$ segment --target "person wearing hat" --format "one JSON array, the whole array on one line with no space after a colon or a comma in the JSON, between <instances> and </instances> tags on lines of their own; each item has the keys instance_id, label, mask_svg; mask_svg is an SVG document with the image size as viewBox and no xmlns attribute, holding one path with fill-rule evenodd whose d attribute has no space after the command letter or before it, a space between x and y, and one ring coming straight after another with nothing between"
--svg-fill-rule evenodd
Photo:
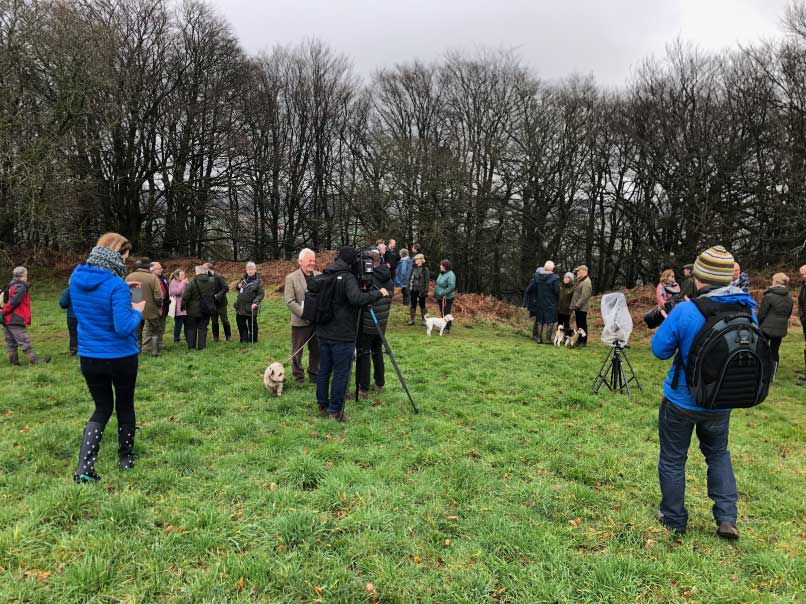
<instances>
[{"instance_id":1,"label":"person wearing hat","mask_svg":"<svg viewBox=\"0 0 806 604\"><path fill-rule=\"evenodd\" d=\"M358 314L360 307L373 303L390 294L385 287L364 292L360 289L358 281L351 268L358 260L356 249L344 246L339 252L336 261L327 266L323 272L325 279L310 281L309 291L319 294L321 285L329 275L334 276L332 295L332 319L323 324L317 324L316 331L319 344L319 365L316 391L318 414L342 422L350 420L344 413L344 401L356 343Z\"/></svg>"},{"instance_id":2,"label":"person wearing hat","mask_svg":"<svg viewBox=\"0 0 806 604\"><path fill-rule=\"evenodd\" d=\"M696 288L692 274L694 264L687 264L683 266L684 279L680 291L681 294L689 299L694 299L696 296Z\"/></svg>"},{"instance_id":3,"label":"person wearing hat","mask_svg":"<svg viewBox=\"0 0 806 604\"><path fill-rule=\"evenodd\" d=\"M578 337L576 347L586 347L589 331L587 321L590 300L592 295L592 284L588 272L588 267L585 265L580 265L573 270L576 275L576 282L572 296L571 303L569 308L575 314L575 321L577 329L583 329L586 335Z\"/></svg>"},{"instance_id":4,"label":"person wearing hat","mask_svg":"<svg viewBox=\"0 0 806 604\"><path fill-rule=\"evenodd\" d=\"M730 410L705 409L695 403L685 379L685 371L676 372L674 362L664 382L664 391L659 410L659 457L658 470L661 498L657 517L670 530L680 534L685 532L689 513L685 506L685 468L692 433L695 429L708 467L707 474L708 496L714 501L712 511L717 527L717 535L726 539L737 539L739 535L736 525L738 494L728 444ZM699 255L692 269L697 298L707 297L717 303L741 305L752 311L758 306L753 299L739 288L731 286L734 264L733 256L721 245L706 250ZM689 352L698 333L705 323L705 318L693 301L685 301L675 306L653 336L651 346L653 354L659 359L666 360L679 353L683 368L687 365Z\"/></svg>"},{"instance_id":5,"label":"person wearing hat","mask_svg":"<svg viewBox=\"0 0 806 604\"><path fill-rule=\"evenodd\" d=\"M127 275L125 280L131 287L139 285L143 295L142 299L146 302L141 324L138 329L137 335L141 353L147 350L154 356L158 356L160 351L160 338L163 295L159 277L151 272L152 259L144 258L137 262L135 272Z\"/></svg>"},{"instance_id":6,"label":"person wearing hat","mask_svg":"<svg viewBox=\"0 0 806 604\"><path fill-rule=\"evenodd\" d=\"M430 283L430 275L428 269L425 265L425 256L421 253L417 253L414 257L414 265L409 276L408 285L410 300L410 319L407 325L414 325L417 306L419 305L423 324L425 324L426 310L426 299L428 294Z\"/></svg>"}]
</instances>

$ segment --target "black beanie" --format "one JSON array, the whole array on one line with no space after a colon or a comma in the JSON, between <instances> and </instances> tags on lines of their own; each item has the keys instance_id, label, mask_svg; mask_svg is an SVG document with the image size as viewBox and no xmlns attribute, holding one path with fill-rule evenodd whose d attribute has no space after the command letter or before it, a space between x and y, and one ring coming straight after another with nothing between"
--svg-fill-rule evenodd
<instances>
[{"instance_id":1,"label":"black beanie","mask_svg":"<svg viewBox=\"0 0 806 604\"><path fill-rule=\"evenodd\" d=\"M356 262L357 258L357 254L355 249L351 247L348 246L341 248L338 254L338 259L343 260L347 265L352 265Z\"/></svg>"}]
</instances>

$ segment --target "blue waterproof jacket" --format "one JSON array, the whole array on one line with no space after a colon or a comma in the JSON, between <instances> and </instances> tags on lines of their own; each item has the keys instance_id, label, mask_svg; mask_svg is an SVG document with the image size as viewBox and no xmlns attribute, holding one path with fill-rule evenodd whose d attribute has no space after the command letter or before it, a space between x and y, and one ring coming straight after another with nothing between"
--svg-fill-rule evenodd
<instances>
[{"instance_id":1,"label":"blue waterproof jacket","mask_svg":"<svg viewBox=\"0 0 806 604\"><path fill-rule=\"evenodd\" d=\"M676 364L673 362L664 384L664 395L671 403L688 410L703 412L725 413L725 410L706 409L695 404L686 381L685 368L688 362L689 351L697 334L705 323L705 319L692 301L685 301L674 307L652 338L651 345L653 354L658 358L663 360L671 358L679 349L682 358L683 366L680 370L676 389L672 388ZM726 287L704 294L716 302L741 304L752 310L756 309L758 305L748 294L735 287ZM753 312L753 318L757 323L757 317Z\"/></svg>"},{"instance_id":2,"label":"blue waterproof jacket","mask_svg":"<svg viewBox=\"0 0 806 604\"><path fill-rule=\"evenodd\" d=\"M79 356L91 358L108 359L128 357L139 353L136 331L142 319L142 313L131 308L131 296L128 284L122 279L108 270L95 266L82 264L76 267L70 279L69 293L73 310L78 321Z\"/></svg>"},{"instance_id":3,"label":"blue waterproof jacket","mask_svg":"<svg viewBox=\"0 0 806 604\"><path fill-rule=\"evenodd\" d=\"M412 261L411 257L406 257L399 262L396 269L394 283L395 287L402 288L407 288L409 278L412 268Z\"/></svg>"},{"instance_id":4,"label":"blue waterproof jacket","mask_svg":"<svg viewBox=\"0 0 806 604\"><path fill-rule=\"evenodd\" d=\"M72 307L70 295L69 287L64 290L60 300L59 304L61 308L66 310L67 318L75 318L75 314Z\"/></svg>"}]
</instances>

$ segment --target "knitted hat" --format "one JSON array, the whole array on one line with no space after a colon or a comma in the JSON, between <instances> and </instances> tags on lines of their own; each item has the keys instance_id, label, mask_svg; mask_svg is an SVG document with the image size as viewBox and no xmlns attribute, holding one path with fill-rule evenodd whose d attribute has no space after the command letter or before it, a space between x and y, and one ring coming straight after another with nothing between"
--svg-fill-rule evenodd
<instances>
[{"instance_id":1,"label":"knitted hat","mask_svg":"<svg viewBox=\"0 0 806 604\"><path fill-rule=\"evenodd\" d=\"M693 269L692 274L694 278L706 284L726 286L730 284L733 279L734 259L732 255L722 246L715 246L706 250L699 255L696 260Z\"/></svg>"},{"instance_id":2,"label":"knitted hat","mask_svg":"<svg viewBox=\"0 0 806 604\"><path fill-rule=\"evenodd\" d=\"M423 254L419 253L415 255L414 259L415 261L419 259L424 260L425 260L425 258Z\"/></svg>"},{"instance_id":3,"label":"knitted hat","mask_svg":"<svg viewBox=\"0 0 806 604\"><path fill-rule=\"evenodd\" d=\"M576 267L573 272L575 273L580 270L583 270L587 272L589 270L587 266L583 264Z\"/></svg>"}]
</instances>

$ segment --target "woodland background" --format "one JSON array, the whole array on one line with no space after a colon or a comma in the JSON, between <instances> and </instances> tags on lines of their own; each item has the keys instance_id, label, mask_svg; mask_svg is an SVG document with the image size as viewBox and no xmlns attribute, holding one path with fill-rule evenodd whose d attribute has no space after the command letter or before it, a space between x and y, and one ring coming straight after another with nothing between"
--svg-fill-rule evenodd
<instances>
[{"instance_id":1,"label":"woodland background","mask_svg":"<svg viewBox=\"0 0 806 604\"><path fill-rule=\"evenodd\" d=\"M23 248L32 253L85 253L99 232L115 229L133 239L138 253L159 257L195 257L261 261L292 257L303 245L322 250L382 237L421 242L431 261L451 257L463 290L503 295L520 289L537 266L550 257L565 270L586 262L599 290L655 282L662 267L690 262L701 247L722 242L747 266L794 264L806 245L806 7L793 3L784 15L781 39L714 55L672 40L665 55L637 63L633 77L617 90L603 89L592 76L570 75L562 81L542 81L513 53L501 51L455 52L434 63L412 61L387 67L364 81L355 74L349 58L315 39L252 57L243 50L225 19L204 3L157 0L0 0L0 256Z\"/></svg>"}]
</instances>

